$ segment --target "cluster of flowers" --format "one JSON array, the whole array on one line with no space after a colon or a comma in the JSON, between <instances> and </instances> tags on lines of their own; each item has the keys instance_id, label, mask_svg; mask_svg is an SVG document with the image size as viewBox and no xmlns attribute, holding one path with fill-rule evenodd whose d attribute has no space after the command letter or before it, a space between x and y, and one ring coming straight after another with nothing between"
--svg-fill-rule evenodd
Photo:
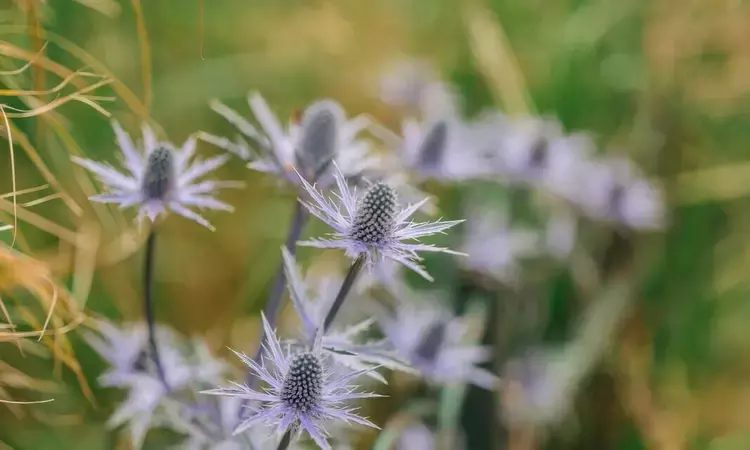
<instances>
[{"instance_id":1,"label":"cluster of flowers","mask_svg":"<svg viewBox=\"0 0 750 450\"><path fill-rule=\"evenodd\" d=\"M111 419L111 426L128 425L134 444L139 447L150 427L168 427L188 435L187 448L248 448L259 449L294 448L308 436L319 448L347 448L345 423L375 427L350 402L379 395L360 389L361 380L385 381L380 369L407 371L436 384L463 382L493 390L499 378L480 366L490 359L490 349L465 342L467 320L434 303L413 300L416 295L402 280L401 266L433 281L423 263L423 251L458 255L465 267L509 284L519 276L517 260L547 251L563 257L574 248L577 219L587 217L637 229L656 229L665 223L660 188L640 174L627 160L598 157L591 140L583 135L566 135L557 123L548 119L512 119L496 111L472 120L462 120L445 85L432 83L417 96L420 102L437 97L418 119L405 120L401 137L389 132L365 115L348 119L339 103L325 99L306 107L300 119L283 126L259 93L248 97L257 125L217 101L211 107L240 131L233 139L200 132L180 147L158 139L150 128L144 125L142 142L134 143L116 122L113 126L128 174L121 173L109 165L79 158L74 161L97 175L109 190L91 200L139 207L139 218L154 221L169 210L213 230L209 222L192 208L232 211L231 206L212 197L218 189L241 187L237 181L198 181L231 159L229 153L199 161L195 157L197 139L209 142L247 161L250 168L271 174L299 191L300 206L334 230L324 238L296 242L304 246L343 249L353 264L336 288L315 291L294 260L294 246L282 249L283 276L302 329L289 339L280 340L273 315L262 315L263 333L262 351L255 358L236 353L252 374L248 382L215 389L229 371L199 344L187 344L162 327L149 337L146 327L119 328L102 321L99 334L89 336L90 343L113 367L99 379L102 385L126 389L130 394ZM427 236L443 233L464 221L414 221L415 214L432 212L435 206L415 187L428 178L447 183L486 181L552 194L556 217L548 220L548 230L510 229L509 214L467 204L468 219L462 253L419 241ZM354 318L338 314L345 298L364 303L368 287L382 285L395 300L395 308L380 307L374 318ZM404 434L403 448L431 449L429 432L420 424ZM163 375L148 356L148 338L161 356ZM377 153L363 134L369 133L391 151ZM413 92L395 97L412 98Z\"/></svg>"}]
</instances>

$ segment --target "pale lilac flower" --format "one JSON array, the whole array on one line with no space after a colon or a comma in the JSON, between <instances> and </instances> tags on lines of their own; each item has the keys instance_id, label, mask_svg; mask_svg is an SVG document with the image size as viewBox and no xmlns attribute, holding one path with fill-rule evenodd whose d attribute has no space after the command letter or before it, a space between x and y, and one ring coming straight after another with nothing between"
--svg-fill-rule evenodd
<instances>
[{"instance_id":1,"label":"pale lilac flower","mask_svg":"<svg viewBox=\"0 0 750 450\"><path fill-rule=\"evenodd\" d=\"M394 316L385 316L381 318L381 328L399 356L417 370L428 380L435 383L468 382L487 389L494 389L498 380L493 374L477 365L488 361L491 357L490 349L482 346L474 345L466 345L462 343L468 330L468 322L462 317L454 316L442 308L428 304L417 306L403 302L396 311Z\"/></svg>"},{"instance_id":2,"label":"pale lilac flower","mask_svg":"<svg viewBox=\"0 0 750 450\"><path fill-rule=\"evenodd\" d=\"M430 429L420 422L416 422L406 427L402 432L396 444L396 450L437 450L438 448L435 437Z\"/></svg>"},{"instance_id":3,"label":"pale lilac flower","mask_svg":"<svg viewBox=\"0 0 750 450\"><path fill-rule=\"evenodd\" d=\"M124 385L127 379L135 373L146 370L149 358L146 352L147 333L144 324L137 324L129 326L118 327L107 321L97 321L97 333L89 332L83 335L87 343L111 366L99 377L99 383L103 386L114 387Z\"/></svg>"},{"instance_id":4,"label":"pale lilac flower","mask_svg":"<svg viewBox=\"0 0 750 450\"><path fill-rule=\"evenodd\" d=\"M218 101L211 102L212 109L221 115L241 133L234 141L206 133L200 133L201 139L225 149L249 161L248 167L275 175L292 184L300 184L294 170L295 166L306 178L326 184L331 183L330 164L332 160L336 161L348 176L354 176L378 164L378 159L370 155L368 142L358 138L358 134L370 124L369 120L362 115L348 120L341 105L332 100L323 100L313 103L302 112L301 122L291 121L285 128L259 93L251 93L248 98L249 105L262 131L238 113Z\"/></svg>"},{"instance_id":5,"label":"pale lilac flower","mask_svg":"<svg viewBox=\"0 0 750 450\"><path fill-rule=\"evenodd\" d=\"M323 335L321 343L321 350L325 351L335 363L356 371L365 370L367 375L376 380L386 384L386 380L380 374L372 369L382 366L394 369L404 369L404 364L393 356L387 349L384 341L363 341L363 334L369 330L375 319L371 317L342 329L332 328ZM286 248L282 248L285 274L292 302L302 322L302 333L306 345L311 345L322 326L341 284L340 280L335 290L330 290L330 295L313 298L308 293L309 289L304 281L293 257ZM357 307L362 308L362 304Z\"/></svg>"},{"instance_id":6,"label":"pale lilac flower","mask_svg":"<svg viewBox=\"0 0 750 450\"><path fill-rule=\"evenodd\" d=\"M218 382L222 373L226 370L226 366L212 357L203 343L195 341L190 345L180 342L175 334L165 326L157 328L159 351L164 367L164 375L171 391L167 391L148 355L147 334L145 324L129 324L120 328L101 320L97 325L99 333L86 335L86 339L90 344L111 366L99 379L101 385L127 390L127 396L114 412L106 424L112 429L125 424L134 447L140 448L149 429L169 423L169 414L163 409L169 395L185 389L194 383L214 384ZM185 354L181 349L191 350L189 354Z\"/></svg>"},{"instance_id":7,"label":"pale lilac flower","mask_svg":"<svg viewBox=\"0 0 750 450\"><path fill-rule=\"evenodd\" d=\"M298 243L302 245L324 248L343 248L349 257L355 258L365 253L369 265L383 258L389 258L402 264L418 273L431 282L432 278L419 263L423 259L418 255L420 251L456 254L460 253L444 248L417 242L411 243L404 241L416 241L420 238L442 232L464 221L441 221L418 223L411 221L411 217L428 199L402 209L398 206L396 190L383 182L372 184L360 198L356 195L356 191L349 188L341 171L334 167L338 193L334 193L336 199L327 198L312 185L301 177L303 186L309 195L311 201L301 201L308 211L334 229L335 233L330 234L331 239L304 241Z\"/></svg>"},{"instance_id":8,"label":"pale lilac flower","mask_svg":"<svg viewBox=\"0 0 750 450\"><path fill-rule=\"evenodd\" d=\"M471 178L475 174L482 168L479 159L473 157L472 149L466 139L466 131L461 123L455 118L444 118L421 123L416 120L408 119L403 122L402 129L403 138L402 151L402 157L408 169L413 173L421 177L442 180L453 181Z\"/></svg>"},{"instance_id":9,"label":"pale lilac flower","mask_svg":"<svg viewBox=\"0 0 750 450\"><path fill-rule=\"evenodd\" d=\"M577 391L576 378L577 368L571 367L577 363L567 357L565 352L560 349L531 350L527 355L509 360L504 370L506 387L502 400L506 420L514 424L554 425L569 412Z\"/></svg>"},{"instance_id":10,"label":"pale lilac flower","mask_svg":"<svg viewBox=\"0 0 750 450\"><path fill-rule=\"evenodd\" d=\"M477 207L470 209L462 250L470 256L462 260L466 268L480 273L498 281L512 285L519 281L521 273L519 261L528 258L541 255L542 239L538 231L524 228L512 228L510 224L509 211L500 211L487 207L481 208Z\"/></svg>"},{"instance_id":11,"label":"pale lilac flower","mask_svg":"<svg viewBox=\"0 0 750 450\"><path fill-rule=\"evenodd\" d=\"M508 122L504 128L503 136L497 149L499 170L510 182L522 182L546 189L562 197L568 197L571 193L571 187L576 185L580 167L594 152L594 142L584 134L565 135L560 124L555 121L545 119L531 118Z\"/></svg>"},{"instance_id":12,"label":"pale lilac flower","mask_svg":"<svg viewBox=\"0 0 750 450\"><path fill-rule=\"evenodd\" d=\"M267 426L277 435L282 435L291 427L296 432L306 431L321 449L332 449L327 440L329 434L325 427L327 422L355 423L371 427L378 428L375 424L356 414L356 408L347 406L346 401L376 397L377 394L360 392L351 383L357 378L365 374L367 370L342 374L332 369L325 354L321 352L321 336L317 336L313 347L304 352L293 354L283 350L277 337L264 315L261 315L266 339L264 346L264 357L260 364L243 354L235 352L268 387L261 391L234 382L233 387L208 390L203 393L235 397L260 402L260 406L252 408L250 415L235 429L234 433L241 433L255 426Z\"/></svg>"},{"instance_id":13,"label":"pale lilac flower","mask_svg":"<svg viewBox=\"0 0 750 450\"><path fill-rule=\"evenodd\" d=\"M663 228L666 220L664 197L660 184L648 179L628 160L623 158L609 158L591 162L580 170L579 181L576 185L577 189L571 200L582 209L585 214L597 220L619 223L632 229L655 230Z\"/></svg>"},{"instance_id":14,"label":"pale lilac flower","mask_svg":"<svg viewBox=\"0 0 750 450\"><path fill-rule=\"evenodd\" d=\"M152 222L161 214L169 210L213 230L209 222L190 208L194 207L227 211L233 211L233 207L212 197L215 190L227 187L241 187L242 183L227 181L199 181L197 180L227 162L229 156L223 155L203 160L191 161L196 151L196 140L190 137L179 150L170 142L158 141L152 129L144 124L142 128L143 136L142 149L138 148L117 122L113 121L112 125L116 135L118 144L124 156L124 166L128 173L121 173L108 164L73 156L73 161L92 172L106 185L110 192L91 197L92 201L117 204L122 208L134 206L139 207L138 220L148 217Z\"/></svg>"}]
</instances>

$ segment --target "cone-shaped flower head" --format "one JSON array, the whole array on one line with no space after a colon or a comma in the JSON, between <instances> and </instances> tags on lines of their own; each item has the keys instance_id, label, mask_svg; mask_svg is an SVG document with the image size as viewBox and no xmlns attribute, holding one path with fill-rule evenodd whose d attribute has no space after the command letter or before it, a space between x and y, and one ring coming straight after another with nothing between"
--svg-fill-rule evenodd
<instances>
[{"instance_id":1,"label":"cone-shaped flower head","mask_svg":"<svg viewBox=\"0 0 750 450\"><path fill-rule=\"evenodd\" d=\"M370 122L364 117L347 118L341 105L332 100L321 100L313 103L304 110L299 121L292 120L285 129L260 94L252 93L248 99L249 105L261 129L219 101L212 102L212 109L224 117L241 132L242 136L232 140L202 132L199 137L250 161L247 167L276 175L287 182L298 185L300 181L292 168L296 168L309 180L317 180L322 184L328 185L333 182L329 165L334 159L348 176L355 176L375 166L379 160L369 155L369 143L356 137Z\"/></svg>"},{"instance_id":2,"label":"cone-shaped flower head","mask_svg":"<svg viewBox=\"0 0 750 450\"><path fill-rule=\"evenodd\" d=\"M445 383L463 381L488 389L494 388L498 379L489 372L475 365L488 361L491 355L489 349L480 346L463 344L462 341L467 331L467 324L463 317L455 317L436 307L423 306L418 308L410 304L402 304L394 317L386 316L381 319L381 325L386 336L395 349L398 355L420 372L427 379L436 383Z\"/></svg>"},{"instance_id":3,"label":"cone-shaped flower head","mask_svg":"<svg viewBox=\"0 0 750 450\"><path fill-rule=\"evenodd\" d=\"M322 240L303 241L298 244L323 248L340 248L345 250L348 256L355 258L364 253L370 266L378 258L388 258L403 264L432 282L431 277L419 263L423 259L419 256L418 251L439 252L462 255L449 249L426 244L405 242L440 233L462 222L462 220L415 223L409 219L428 199L403 208L399 207L395 190L385 183L376 183L370 186L359 199L356 194L347 184L342 173L335 167L335 177L339 192L335 194L337 199L327 198L311 184L301 177L301 181L311 200L301 202L310 212L335 230L330 239Z\"/></svg>"},{"instance_id":4,"label":"cone-shaped flower head","mask_svg":"<svg viewBox=\"0 0 750 450\"><path fill-rule=\"evenodd\" d=\"M319 174L320 170L328 166L337 152L337 145L338 133L344 119L344 113L339 104L328 100L324 100L312 104L303 114L301 124L300 142L296 149L297 166L307 168L312 176Z\"/></svg>"},{"instance_id":5,"label":"cone-shaped flower head","mask_svg":"<svg viewBox=\"0 0 750 450\"><path fill-rule=\"evenodd\" d=\"M476 144L478 140L477 136L486 134L488 126L466 123L456 116L438 118L420 123L412 119L405 120L402 126L403 142L403 153L401 157L409 171L421 178L429 178L451 182L470 179L485 178L494 171L487 163L486 157L478 151ZM498 135L497 131L493 131L493 136Z\"/></svg>"},{"instance_id":6,"label":"cone-shaped flower head","mask_svg":"<svg viewBox=\"0 0 750 450\"><path fill-rule=\"evenodd\" d=\"M321 449L332 449L327 440L328 434L324 426L325 422L352 422L375 428L372 422L356 414L356 410L346 405L346 401L379 396L371 393L358 392L356 386L351 384L354 379L365 374L367 370L341 374L331 367L325 354L320 351L320 337L316 338L316 344L304 352L292 354L283 350L275 333L266 319L262 316L266 340L264 347L264 359L260 365L244 354L236 353L268 387L263 392L235 383L233 387L203 391L208 394L230 396L261 402L235 430L235 435L257 425L264 425L272 428L276 434L281 435L291 428L298 431L306 431Z\"/></svg>"},{"instance_id":7,"label":"cone-shaped flower head","mask_svg":"<svg viewBox=\"0 0 750 450\"><path fill-rule=\"evenodd\" d=\"M197 180L227 162L229 156L223 155L203 160L191 161L196 151L196 140L190 137L179 150L168 142L159 142L150 127L143 125L143 150L139 150L116 121L112 125L125 159L124 163L127 173L119 172L109 165L74 156L73 161L92 172L106 185L110 192L91 197L92 201L118 204L122 207L138 206L139 210L138 219L148 218L152 221L156 220L157 216L170 210L213 230L209 222L190 208L193 207L229 211L234 210L231 206L212 197L215 190L227 187L241 187L243 183L228 181L199 181Z\"/></svg>"}]
</instances>

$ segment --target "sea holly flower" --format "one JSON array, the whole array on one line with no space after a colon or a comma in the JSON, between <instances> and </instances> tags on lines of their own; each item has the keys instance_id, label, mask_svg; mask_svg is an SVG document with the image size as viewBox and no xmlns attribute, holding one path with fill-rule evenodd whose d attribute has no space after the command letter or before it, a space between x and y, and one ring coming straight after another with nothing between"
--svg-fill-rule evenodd
<instances>
[{"instance_id":1,"label":"sea holly flower","mask_svg":"<svg viewBox=\"0 0 750 450\"><path fill-rule=\"evenodd\" d=\"M371 369L381 366L393 369L407 370L404 363L388 352L384 340L361 342L363 334L367 332L376 320L371 317L352 325L339 329L335 327L326 332L322 337L321 350L329 354L333 362L353 370L367 370L366 375L381 382L386 383L385 379L377 372ZM301 320L303 340L307 345L312 344L330 309L331 303L337 292L331 292L328 296L313 298L308 294L309 289L304 281L293 257L286 248L282 248L285 274L292 302ZM340 281L338 287L342 286Z\"/></svg>"},{"instance_id":2,"label":"sea holly flower","mask_svg":"<svg viewBox=\"0 0 750 450\"><path fill-rule=\"evenodd\" d=\"M297 434L305 431L321 449L331 450L325 425L331 422L356 423L378 429L375 424L357 414L356 409L345 404L351 400L378 397L377 394L361 392L351 383L357 378L365 374L369 369L343 374L330 365L329 357L321 350L322 335L317 335L313 346L305 351L293 354L283 350L274 330L262 314L262 320L266 339L263 346L264 356L260 364L243 354L235 353L268 387L261 391L233 382L234 387L213 389L202 393L227 396L260 402L259 406L253 406L249 415L233 432L237 434L256 426L269 426L277 436L292 430Z\"/></svg>"},{"instance_id":3,"label":"sea holly flower","mask_svg":"<svg viewBox=\"0 0 750 450\"><path fill-rule=\"evenodd\" d=\"M584 134L576 134L566 135L558 122L548 119L531 118L522 120L507 121L503 129L502 136L496 149L499 152L497 158L499 173L512 182L520 182L543 188L562 197L570 195L570 188L576 184L579 173L578 169L594 152L594 145L590 138Z\"/></svg>"},{"instance_id":4,"label":"sea holly flower","mask_svg":"<svg viewBox=\"0 0 750 450\"><path fill-rule=\"evenodd\" d=\"M370 185L362 196L358 197L355 190L349 188L341 171L334 167L338 190L335 200L324 196L316 187L300 177L304 188L310 197L309 201L300 200L310 213L334 229L335 233L330 234L330 239L303 241L297 244L322 248L342 248L350 258L357 258L361 253L365 255L370 266L375 261L384 258L392 259L415 271L429 281L434 280L420 264L421 259L419 252L440 252L458 255L463 255L449 249L412 241L431 235L441 233L464 220L417 223L410 220L411 216L429 199L424 199L417 203L401 209L398 204L396 191L386 183L381 182Z\"/></svg>"},{"instance_id":5,"label":"sea holly flower","mask_svg":"<svg viewBox=\"0 0 750 450\"><path fill-rule=\"evenodd\" d=\"M663 228L666 218L663 192L659 184L646 178L630 161L624 158L608 158L603 160L593 161L581 168L576 191L571 197L572 202L579 206L585 214L594 219L621 224L628 228L644 230L657 230Z\"/></svg>"},{"instance_id":6,"label":"sea holly flower","mask_svg":"<svg viewBox=\"0 0 750 450\"><path fill-rule=\"evenodd\" d=\"M100 377L99 381L102 386L116 387L127 391L127 396L114 412L106 424L112 429L125 424L135 448L140 448L149 429L161 426L168 421L168 416L162 408L168 396L180 393L194 383L215 384L226 369L224 364L213 358L204 343L195 340L189 344L181 342L170 329L163 327L157 328L159 350L165 369L164 375L171 389L169 393L158 376L151 358L146 357L148 350L146 328L144 324L128 324L119 328L106 321L99 321L97 325L98 333L90 333L85 336L86 341L111 365Z\"/></svg>"},{"instance_id":7,"label":"sea holly flower","mask_svg":"<svg viewBox=\"0 0 750 450\"><path fill-rule=\"evenodd\" d=\"M233 207L216 199L211 196L217 189L229 187L241 187L243 183L232 181L199 181L197 180L227 162L228 156L222 155L203 160L192 161L196 148L196 140L190 137L179 150L171 142L158 141L152 129L144 124L142 128L143 138L142 149L138 149L131 139L116 121L112 122L119 146L124 156L124 166L128 173L121 173L110 165L74 156L73 161L95 174L110 192L91 197L91 201L117 204L122 208L134 206L139 207L138 220L148 217L152 222L161 214L171 211L213 230L209 222L190 208L194 207L227 211L232 211Z\"/></svg>"},{"instance_id":8,"label":"sea holly flower","mask_svg":"<svg viewBox=\"0 0 750 450\"><path fill-rule=\"evenodd\" d=\"M487 389L493 389L499 381L493 374L477 365L488 361L491 357L490 349L482 346L462 344L469 325L464 317L456 317L439 307L424 305L417 306L412 304L402 303L393 315L384 315L381 319L381 327L388 340L401 358L421 373L426 379L435 383L468 382Z\"/></svg>"},{"instance_id":9,"label":"sea holly flower","mask_svg":"<svg viewBox=\"0 0 750 450\"><path fill-rule=\"evenodd\" d=\"M234 141L207 133L200 133L201 139L225 149L250 162L247 167L260 171L274 174L289 183L299 185L299 180L293 168L297 168L306 178L328 184L332 182L330 174L330 163L334 159L348 175L354 176L377 164L378 160L369 154L369 144L356 136L369 125L369 120L362 115L348 120L341 105L332 100L321 100L313 103L304 110L300 122L292 120L285 129L259 93L252 93L248 98L249 105L261 129L222 103L214 101L211 106L241 133Z\"/></svg>"}]
</instances>

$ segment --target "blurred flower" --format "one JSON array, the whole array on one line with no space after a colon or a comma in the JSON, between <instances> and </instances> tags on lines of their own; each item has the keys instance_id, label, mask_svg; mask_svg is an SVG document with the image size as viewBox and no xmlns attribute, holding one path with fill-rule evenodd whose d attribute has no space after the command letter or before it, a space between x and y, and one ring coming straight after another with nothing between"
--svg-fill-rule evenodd
<instances>
[{"instance_id":1,"label":"blurred flower","mask_svg":"<svg viewBox=\"0 0 750 450\"><path fill-rule=\"evenodd\" d=\"M298 244L322 248L343 248L348 256L354 258L364 253L370 266L376 259L387 258L397 261L418 273L431 282L432 278L420 264L419 251L440 252L452 254L461 254L448 249L425 244L404 242L442 232L464 221L440 221L421 223L409 221L410 217L429 199L423 200L404 209L398 207L396 191L385 183L375 183L370 186L361 198L356 197L356 190L352 191L347 185L342 173L335 167L335 178L338 186L337 201L325 197L316 188L301 177L303 186L311 198L310 202L302 201L303 205L315 216L337 231L331 234L332 239L303 241Z\"/></svg>"},{"instance_id":2,"label":"blurred flower","mask_svg":"<svg viewBox=\"0 0 750 450\"><path fill-rule=\"evenodd\" d=\"M247 99L256 119L261 126L262 132L236 112L218 101L212 102L212 108L232 124L251 142L252 146L239 136L234 141L205 133L200 134L201 138L252 162L247 165L253 169L274 174L290 183L299 184L298 176L294 173L294 167L308 179L318 181L325 186L331 184L330 165L332 160L336 161L348 176L354 176L377 164L377 159L369 155L369 143L356 137L370 122L363 116L347 119L342 106L332 100L321 100L311 104L302 114L300 124L292 120L285 130L261 95L253 92Z\"/></svg>"},{"instance_id":3,"label":"blurred flower","mask_svg":"<svg viewBox=\"0 0 750 450\"><path fill-rule=\"evenodd\" d=\"M108 421L108 426L113 428L126 424L134 447L140 448L149 429L161 425L167 421L165 415L158 410L169 395L189 387L193 383L215 384L226 368L224 364L213 358L204 344L200 342L194 342L187 348L191 351L189 355L183 354L176 336L170 329L162 327L157 329L159 350L163 362L164 374L171 391L166 390L147 354L147 335L145 324L130 324L119 328L105 321L100 321L96 324L100 334L91 333L85 336L88 343L112 366L98 379L103 386L123 388L128 391L127 397L118 407Z\"/></svg>"},{"instance_id":4,"label":"blurred flower","mask_svg":"<svg viewBox=\"0 0 750 450\"><path fill-rule=\"evenodd\" d=\"M622 158L611 158L603 160L590 162L580 172L579 181L576 185L577 189L571 199L576 204L581 207L584 213L595 219L620 223L628 228L650 230L661 229L665 223L665 207L662 189L658 184L645 178L629 160Z\"/></svg>"},{"instance_id":5,"label":"blurred flower","mask_svg":"<svg viewBox=\"0 0 750 450\"><path fill-rule=\"evenodd\" d=\"M367 375L385 384L385 379L372 368L383 366L391 368L403 368L403 363L397 360L384 349L384 342L356 342L362 340L362 335L369 330L375 319L369 318L340 330L332 329L326 332L322 338L321 347L330 357L336 363L353 370L365 370ZM337 294L337 290L329 296L312 299L307 293L308 289L302 278L293 256L288 252L287 248L282 248L285 273L292 302L302 321L304 338L307 344L312 344L330 309L331 303ZM339 281L338 287L342 286Z\"/></svg>"},{"instance_id":6,"label":"blurred flower","mask_svg":"<svg viewBox=\"0 0 750 450\"><path fill-rule=\"evenodd\" d=\"M470 209L462 249L469 256L462 260L468 269L484 274L503 283L513 284L519 281L520 275L519 259L537 256L541 253L542 239L537 231L526 229L511 229L509 222L509 213L505 211L498 211L485 207Z\"/></svg>"},{"instance_id":7,"label":"blurred flower","mask_svg":"<svg viewBox=\"0 0 750 450\"><path fill-rule=\"evenodd\" d=\"M453 181L474 178L488 173L487 167L478 153L473 151L469 137L470 129L456 118L444 118L422 123L412 119L408 119L403 122L403 158L408 169L421 177L449 181Z\"/></svg>"},{"instance_id":8,"label":"blurred flower","mask_svg":"<svg viewBox=\"0 0 750 450\"><path fill-rule=\"evenodd\" d=\"M594 145L588 136L581 134L565 135L560 123L547 119L532 118L509 122L503 127L502 138L496 150L500 153L496 158L499 165L500 174L506 177L511 182L523 182L544 188L562 197L570 195L571 186L575 186L580 172L576 169L594 153Z\"/></svg>"},{"instance_id":9,"label":"blurred flower","mask_svg":"<svg viewBox=\"0 0 750 450\"><path fill-rule=\"evenodd\" d=\"M124 385L129 377L138 372L145 371L148 358L146 354L146 345L147 335L146 328L141 324L118 327L107 321L97 321L98 334L88 333L83 336L87 342L110 366L99 378L99 383L103 386L115 387Z\"/></svg>"},{"instance_id":10,"label":"blurred flower","mask_svg":"<svg viewBox=\"0 0 750 450\"><path fill-rule=\"evenodd\" d=\"M541 351L530 351L526 356L512 359L507 363L504 372L504 387L502 397L502 402L506 419L512 423L521 423L539 425L552 425L561 420L570 408L576 392L576 387L574 383L575 374L578 369L571 366L576 364L573 359L567 357L565 352L557 350L543 350Z\"/></svg>"},{"instance_id":11,"label":"blurred flower","mask_svg":"<svg viewBox=\"0 0 750 450\"><path fill-rule=\"evenodd\" d=\"M396 450L436 450L437 448L436 441L431 430L421 423L413 423L404 429L396 445Z\"/></svg>"},{"instance_id":12,"label":"blurred flower","mask_svg":"<svg viewBox=\"0 0 750 450\"><path fill-rule=\"evenodd\" d=\"M468 329L464 318L453 316L442 308L428 304L417 306L412 304L402 303L397 310L394 317L386 315L381 318L381 326L387 338L401 357L420 372L427 380L437 383L468 382L487 389L494 389L498 380L491 372L475 366L489 360L491 356L490 349L482 346L461 344Z\"/></svg>"},{"instance_id":13,"label":"blurred flower","mask_svg":"<svg viewBox=\"0 0 750 450\"><path fill-rule=\"evenodd\" d=\"M416 111L420 111L428 115L451 113L457 109L458 98L448 85L440 81L434 67L428 62L423 60L407 59L394 64L381 78L380 87L380 97L383 102L392 106L407 108Z\"/></svg>"},{"instance_id":14,"label":"blurred flower","mask_svg":"<svg viewBox=\"0 0 750 450\"><path fill-rule=\"evenodd\" d=\"M294 354L284 352L274 331L263 314L262 318L266 339L264 352L271 364L266 366L265 359L260 365L244 354L236 353L254 373L270 386L262 392L234 383L234 387L209 390L202 393L228 396L261 402L260 407L252 411L249 417L235 429L235 433L240 433L254 426L263 425L272 427L277 435L282 435L290 429L307 432L321 449L332 449L327 441L328 433L324 427L328 421L352 422L371 427L378 428L372 422L356 414L356 410L345 405L348 400L376 397L378 394L359 392L351 382L368 371L364 370L342 375L331 369L327 363L326 355L321 352L321 336L317 336L313 347L305 352Z\"/></svg>"},{"instance_id":15,"label":"blurred flower","mask_svg":"<svg viewBox=\"0 0 750 450\"><path fill-rule=\"evenodd\" d=\"M234 210L231 206L215 199L210 195L219 188L243 186L240 182L224 181L209 181L197 182L198 179L227 162L229 156L223 155L207 159L190 162L195 153L196 143L194 138L188 139L179 150L170 142L159 142L150 127L143 125L143 152L139 151L117 122L112 121L112 125L125 159L124 164L128 174L119 172L109 165L74 156L72 161L93 172L112 192L91 197L92 201L119 204L121 208L139 206L138 220L142 220L146 216L153 222L159 214L170 210L213 230L209 222L189 208L194 207L228 211Z\"/></svg>"}]
</instances>

